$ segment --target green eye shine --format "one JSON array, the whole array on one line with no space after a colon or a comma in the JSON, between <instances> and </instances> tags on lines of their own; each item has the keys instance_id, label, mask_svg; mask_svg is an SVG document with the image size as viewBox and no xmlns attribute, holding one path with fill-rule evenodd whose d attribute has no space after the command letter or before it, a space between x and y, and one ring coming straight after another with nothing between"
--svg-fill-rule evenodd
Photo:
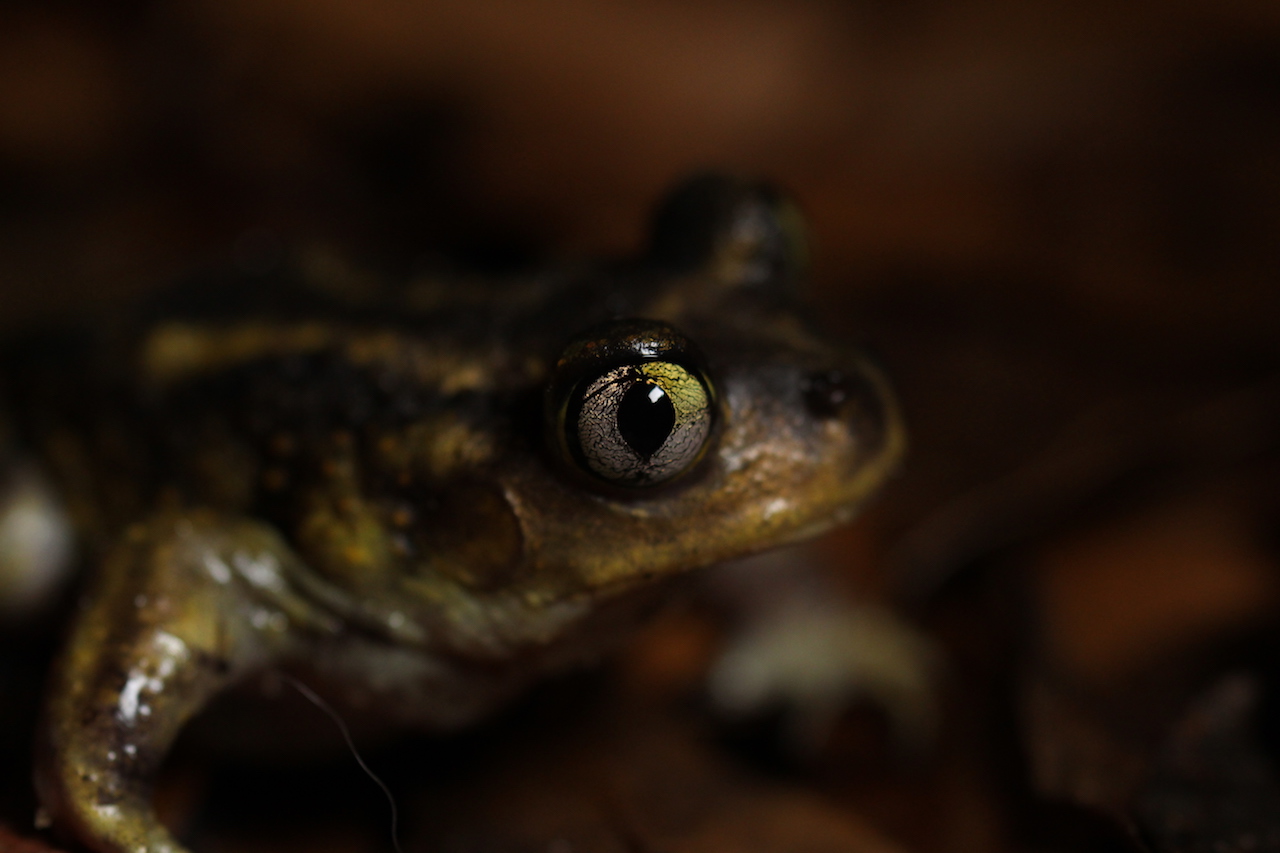
<instances>
[{"instance_id":1,"label":"green eye shine","mask_svg":"<svg viewBox=\"0 0 1280 853\"><path fill-rule=\"evenodd\" d=\"M645 321L624 321L596 329L569 347L560 362L548 397L549 409L557 414L553 426L558 446L573 466L614 485L638 488L669 482L691 469L702 458L712 435L717 413L712 386L691 343L667 325Z\"/></svg>"}]
</instances>

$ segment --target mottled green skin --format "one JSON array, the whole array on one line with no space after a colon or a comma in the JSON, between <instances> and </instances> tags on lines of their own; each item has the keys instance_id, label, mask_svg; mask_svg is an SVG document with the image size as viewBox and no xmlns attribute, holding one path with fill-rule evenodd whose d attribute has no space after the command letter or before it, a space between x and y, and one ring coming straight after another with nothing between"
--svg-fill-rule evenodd
<instances>
[{"instance_id":1,"label":"mottled green skin","mask_svg":"<svg viewBox=\"0 0 1280 853\"><path fill-rule=\"evenodd\" d=\"M664 581L691 569L805 537L848 518L894 467L902 450L902 429L882 377L855 354L818 340L791 310L794 245L783 238L790 210L765 189L723 181L711 186L717 202L661 220L650 264L502 281L455 277L386 284L314 256L263 278L211 280L206 300L192 294L136 323L12 357L7 368L9 403L20 434L60 484L95 565L86 596L51 685L36 771L40 797L58 825L98 851L181 851L150 810L150 780L178 732L213 696L246 674L272 667L304 666L352 705L373 707L399 722L435 727L457 726L485 714L539 676L595 657L646 610ZM573 469L547 442L543 396L562 348L582 330L615 316L663 320L687 334L706 355L722 411L709 451L690 474L653 490L612 489ZM822 383L833 371L841 378L838 393Z\"/></svg>"}]
</instances>

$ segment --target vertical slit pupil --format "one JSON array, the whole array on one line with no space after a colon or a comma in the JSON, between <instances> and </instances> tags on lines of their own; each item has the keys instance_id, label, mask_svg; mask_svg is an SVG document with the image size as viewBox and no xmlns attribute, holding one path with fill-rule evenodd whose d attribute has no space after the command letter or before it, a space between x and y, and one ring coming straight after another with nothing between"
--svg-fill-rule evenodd
<instances>
[{"instance_id":1,"label":"vertical slit pupil","mask_svg":"<svg viewBox=\"0 0 1280 853\"><path fill-rule=\"evenodd\" d=\"M620 434L636 453L647 461L667 440L675 424L675 411L669 396L657 385L647 382L636 382L623 396L617 408L617 421Z\"/></svg>"}]
</instances>

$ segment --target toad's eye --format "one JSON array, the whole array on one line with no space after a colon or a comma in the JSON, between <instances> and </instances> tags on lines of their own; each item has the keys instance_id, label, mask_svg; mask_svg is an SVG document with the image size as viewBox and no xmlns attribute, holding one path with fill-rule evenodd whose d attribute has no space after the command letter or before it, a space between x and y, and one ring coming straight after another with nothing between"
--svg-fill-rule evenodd
<instances>
[{"instance_id":1,"label":"toad's eye","mask_svg":"<svg viewBox=\"0 0 1280 853\"><path fill-rule=\"evenodd\" d=\"M712 435L717 412L712 387L688 341L667 326L645 321L627 321L594 330L567 350L558 367L558 381L553 384L549 400L559 447L576 467L616 486L645 487L671 481L692 468L702 457Z\"/></svg>"},{"instance_id":2,"label":"toad's eye","mask_svg":"<svg viewBox=\"0 0 1280 853\"><path fill-rule=\"evenodd\" d=\"M710 399L702 381L679 364L661 361L612 368L584 387L575 418L564 425L592 472L609 481L633 487L666 482L684 471L700 458L712 427Z\"/></svg>"}]
</instances>

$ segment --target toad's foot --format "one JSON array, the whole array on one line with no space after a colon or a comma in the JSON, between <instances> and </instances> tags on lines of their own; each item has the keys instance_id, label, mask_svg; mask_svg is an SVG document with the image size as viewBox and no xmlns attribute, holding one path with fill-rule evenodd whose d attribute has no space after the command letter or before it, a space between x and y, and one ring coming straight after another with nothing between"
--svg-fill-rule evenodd
<instances>
[{"instance_id":1,"label":"toad's foot","mask_svg":"<svg viewBox=\"0 0 1280 853\"><path fill-rule=\"evenodd\" d=\"M732 640L712 668L708 687L713 704L727 716L742 717L779 709L784 713L786 746L800 753L811 753L826 743L840 716L858 699L867 699L886 713L899 745L907 752L919 752L933 740L938 721L934 681L937 654L926 638L887 609L876 605L854 606L838 600L821 601L799 596L759 617Z\"/></svg>"},{"instance_id":2,"label":"toad's foot","mask_svg":"<svg viewBox=\"0 0 1280 853\"><path fill-rule=\"evenodd\" d=\"M290 590L287 579L296 559L273 531L261 524L196 512L167 516L130 528L99 570L96 584L84 601L51 686L37 757L36 784L44 807L58 827L70 832L92 849L106 853L181 853L183 849L157 820L150 802L152 779L179 731L211 698L235 680L288 655L306 631L335 629Z\"/></svg>"}]
</instances>

